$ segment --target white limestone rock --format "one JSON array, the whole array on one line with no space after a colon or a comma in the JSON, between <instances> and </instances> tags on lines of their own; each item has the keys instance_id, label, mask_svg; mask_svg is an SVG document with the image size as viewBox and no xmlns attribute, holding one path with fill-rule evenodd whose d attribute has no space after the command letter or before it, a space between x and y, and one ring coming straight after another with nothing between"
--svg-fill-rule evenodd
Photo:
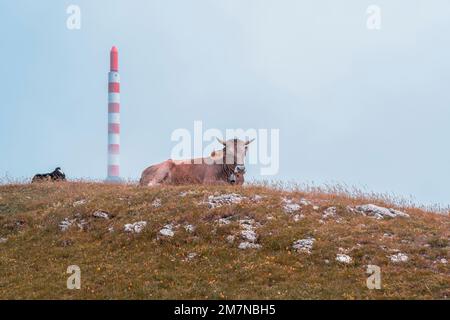
<instances>
[{"instance_id":1,"label":"white limestone rock","mask_svg":"<svg viewBox=\"0 0 450 320\"><path fill-rule=\"evenodd\" d=\"M110 219L110 214L108 212L100 210L98 210L93 213L93 215L94 217L104 219Z\"/></svg>"},{"instance_id":2,"label":"white limestone rock","mask_svg":"<svg viewBox=\"0 0 450 320\"><path fill-rule=\"evenodd\" d=\"M83 199L76 201L72 204L74 208L75 207L80 206L86 204L87 202L87 200Z\"/></svg>"},{"instance_id":3,"label":"white limestone rock","mask_svg":"<svg viewBox=\"0 0 450 320\"><path fill-rule=\"evenodd\" d=\"M174 236L174 232L173 230L174 226L171 224L167 224L169 225L166 225L158 232L162 235L168 237L172 237Z\"/></svg>"},{"instance_id":4,"label":"white limestone rock","mask_svg":"<svg viewBox=\"0 0 450 320\"><path fill-rule=\"evenodd\" d=\"M301 207L298 203L294 203L292 199L287 198L283 197L282 200L282 207L285 213L286 213L290 214L300 210L301 208Z\"/></svg>"},{"instance_id":5,"label":"white limestone rock","mask_svg":"<svg viewBox=\"0 0 450 320\"><path fill-rule=\"evenodd\" d=\"M196 230L196 227L194 225L190 224L186 224L185 223L184 228L187 232L192 233Z\"/></svg>"},{"instance_id":6,"label":"white limestone rock","mask_svg":"<svg viewBox=\"0 0 450 320\"><path fill-rule=\"evenodd\" d=\"M235 236L233 235L228 235L226 239L227 242L231 244L233 244L235 240Z\"/></svg>"},{"instance_id":7,"label":"white limestone rock","mask_svg":"<svg viewBox=\"0 0 450 320\"><path fill-rule=\"evenodd\" d=\"M337 254L336 257L336 261L341 262L339 263L349 264L354 260L349 256L345 254Z\"/></svg>"},{"instance_id":8,"label":"white limestone rock","mask_svg":"<svg viewBox=\"0 0 450 320\"><path fill-rule=\"evenodd\" d=\"M390 258L391 262L396 263L404 263L408 261L409 259L409 257L405 254L400 252L390 256Z\"/></svg>"},{"instance_id":9,"label":"white limestone rock","mask_svg":"<svg viewBox=\"0 0 450 320\"><path fill-rule=\"evenodd\" d=\"M162 203L160 199L158 198L157 198L152 202L152 206L155 208L160 208L162 205Z\"/></svg>"},{"instance_id":10,"label":"white limestone rock","mask_svg":"<svg viewBox=\"0 0 450 320\"><path fill-rule=\"evenodd\" d=\"M367 204L365 205L361 205L356 207L355 210L360 213L364 215L373 217L377 219L391 218L395 218L400 217L409 218L410 216L408 214L401 211L390 208L386 208L382 207L372 204Z\"/></svg>"},{"instance_id":11,"label":"white limestone rock","mask_svg":"<svg viewBox=\"0 0 450 320\"><path fill-rule=\"evenodd\" d=\"M203 203L205 203L211 208L215 208L223 206L223 205L238 204L243 200L247 198L236 193L232 193L230 194L215 195L211 195L207 198L209 199Z\"/></svg>"},{"instance_id":12,"label":"white limestone rock","mask_svg":"<svg viewBox=\"0 0 450 320\"><path fill-rule=\"evenodd\" d=\"M61 231L64 232L68 230L76 221L76 219L74 219L64 218L58 225Z\"/></svg>"},{"instance_id":13,"label":"white limestone rock","mask_svg":"<svg viewBox=\"0 0 450 320\"><path fill-rule=\"evenodd\" d=\"M334 207L329 207L325 210L323 212L323 218L325 219L335 217L337 213L337 208L333 206Z\"/></svg>"},{"instance_id":14,"label":"white limestone rock","mask_svg":"<svg viewBox=\"0 0 450 320\"><path fill-rule=\"evenodd\" d=\"M242 229L241 234L242 239L251 242L256 242L258 237L257 236L256 232L252 230L243 230Z\"/></svg>"},{"instance_id":15,"label":"white limestone rock","mask_svg":"<svg viewBox=\"0 0 450 320\"><path fill-rule=\"evenodd\" d=\"M298 240L293 243L292 248L298 252L304 252L310 254L313 247L313 243L317 240L311 237L309 237L307 238Z\"/></svg>"},{"instance_id":16,"label":"white limestone rock","mask_svg":"<svg viewBox=\"0 0 450 320\"><path fill-rule=\"evenodd\" d=\"M124 225L124 231L126 232L133 233L137 233L137 234L141 233L146 226L147 226L147 222L145 221L138 221L138 222L127 224Z\"/></svg>"},{"instance_id":17,"label":"white limestone rock","mask_svg":"<svg viewBox=\"0 0 450 320\"><path fill-rule=\"evenodd\" d=\"M243 250L250 249L260 249L261 247L261 245L260 244L256 244L251 242L241 242L238 247L238 248Z\"/></svg>"}]
</instances>

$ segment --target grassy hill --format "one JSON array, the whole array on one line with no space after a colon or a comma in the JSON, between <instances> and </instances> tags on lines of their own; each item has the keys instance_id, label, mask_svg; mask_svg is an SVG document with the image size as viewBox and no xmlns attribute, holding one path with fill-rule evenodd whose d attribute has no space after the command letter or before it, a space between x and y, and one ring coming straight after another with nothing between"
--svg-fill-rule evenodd
<instances>
[{"instance_id":1,"label":"grassy hill","mask_svg":"<svg viewBox=\"0 0 450 320\"><path fill-rule=\"evenodd\" d=\"M99 299L164 299L168 298L205 299L392 299L396 298L433 299L449 299L450 295L450 217L411 207L399 207L378 199L342 193L304 192L287 192L265 187L195 186L143 188L132 185L111 185L96 183L15 184L0 186L0 298ZM410 215L380 218L365 214L359 206L366 204L398 209ZM68 265L78 265L81 269L81 290L69 290L66 286ZM368 264L381 267L381 290L369 290L366 285Z\"/></svg>"}]
</instances>

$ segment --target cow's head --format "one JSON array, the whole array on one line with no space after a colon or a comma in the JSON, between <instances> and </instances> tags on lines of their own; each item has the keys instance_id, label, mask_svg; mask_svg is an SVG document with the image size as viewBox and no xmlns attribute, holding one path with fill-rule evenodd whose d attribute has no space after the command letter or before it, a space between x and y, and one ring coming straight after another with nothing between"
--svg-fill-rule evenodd
<instances>
[{"instance_id":1,"label":"cow's head","mask_svg":"<svg viewBox=\"0 0 450 320\"><path fill-rule=\"evenodd\" d=\"M58 179L65 179L65 175L63 171L62 171L60 167L58 167L54 170L53 175Z\"/></svg>"},{"instance_id":2,"label":"cow's head","mask_svg":"<svg viewBox=\"0 0 450 320\"><path fill-rule=\"evenodd\" d=\"M244 176L245 171L241 172L234 171L228 178L229 183L233 185L243 185L244 181L245 181Z\"/></svg>"},{"instance_id":3,"label":"cow's head","mask_svg":"<svg viewBox=\"0 0 450 320\"><path fill-rule=\"evenodd\" d=\"M235 173L245 173L245 157L247 152L248 146L255 139L244 141L237 139L232 139L224 141L218 138L216 139L224 146L223 151L223 162L228 165L232 165L235 166Z\"/></svg>"}]
</instances>

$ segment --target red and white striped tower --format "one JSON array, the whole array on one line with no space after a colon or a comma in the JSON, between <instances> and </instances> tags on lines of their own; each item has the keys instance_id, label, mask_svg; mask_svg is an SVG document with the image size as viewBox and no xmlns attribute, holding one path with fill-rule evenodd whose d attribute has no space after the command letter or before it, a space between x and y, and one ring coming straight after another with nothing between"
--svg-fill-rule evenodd
<instances>
[{"instance_id":1,"label":"red and white striped tower","mask_svg":"<svg viewBox=\"0 0 450 320\"><path fill-rule=\"evenodd\" d=\"M108 156L107 181L110 182L121 182L120 173L120 77L118 71L118 50L114 45L110 52L110 71L108 74Z\"/></svg>"}]
</instances>

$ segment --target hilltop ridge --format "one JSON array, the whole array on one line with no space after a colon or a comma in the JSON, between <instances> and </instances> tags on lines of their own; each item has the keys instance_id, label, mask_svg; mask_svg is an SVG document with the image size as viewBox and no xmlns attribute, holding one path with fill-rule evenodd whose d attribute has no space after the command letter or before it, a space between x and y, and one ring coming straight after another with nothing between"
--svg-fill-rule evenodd
<instances>
[{"instance_id":1,"label":"hilltop ridge","mask_svg":"<svg viewBox=\"0 0 450 320\"><path fill-rule=\"evenodd\" d=\"M329 299L449 299L450 295L450 217L411 207L403 207L378 199L352 195L315 192L285 191L259 186L167 186L154 188L96 183L67 182L63 183L15 184L0 186L0 298L97 299L109 298L140 299ZM81 290L66 289L67 269L72 264L81 268ZM379 266L381 273L381 289L367 289L367 265Z\"/></svg>"}]
</instances>

